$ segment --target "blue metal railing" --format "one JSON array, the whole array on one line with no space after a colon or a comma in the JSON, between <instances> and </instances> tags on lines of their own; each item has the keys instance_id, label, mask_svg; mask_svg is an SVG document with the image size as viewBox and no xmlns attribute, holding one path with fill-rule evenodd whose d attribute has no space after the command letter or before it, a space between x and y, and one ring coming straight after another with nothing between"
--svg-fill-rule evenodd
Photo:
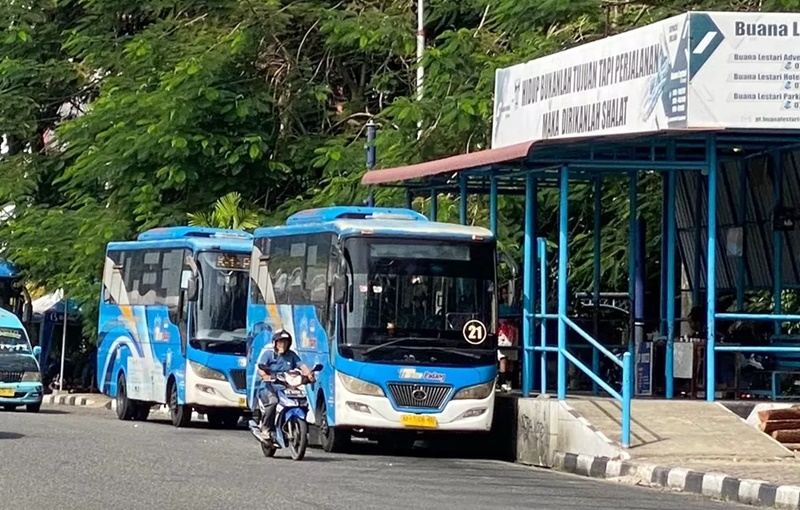
<instances>
[{"instance_id":1,"label":"blue metal railing","mask_svg":"<svg viewBox=\"0 0 800 510\"><path fill-rule=\"evenodd\" d=\"M547 288L546 284L547 268L547 244L545 239L539 238L537 242L537 252L539 260L540 281L539 298L539 313L529 314L525 317L526 322L532 317L540 322L540 345L533 345L532 335L525 335L523 339L525 362L523 377L528 381L530 377L534 353L540 353L540 394L547 394L546 353L555 353L572 363L596 384L621 403L622 408L621 433L621 443L624 448L630 447L630 435L632 376L633 371L631 353L625 352L621 360L571 320L562 309L556 314L547 314ZM565 344L554 347L546 345L547 320L558 320L561 328L568 328L574 331L594 347L596 351L603 354L622 369L622 383L621 392L614 389L596 373L568 351ZM566 363L559 363L558 378L558 398L564 399L566 391Z\"/></svg>"}]
</instances>

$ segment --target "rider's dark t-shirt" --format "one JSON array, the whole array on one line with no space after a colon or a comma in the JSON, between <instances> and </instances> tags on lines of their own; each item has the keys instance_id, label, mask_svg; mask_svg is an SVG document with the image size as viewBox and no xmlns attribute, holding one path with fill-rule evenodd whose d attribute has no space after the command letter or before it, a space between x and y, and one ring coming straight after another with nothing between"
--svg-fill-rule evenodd
<instances>
[{"instance_id":1,"label":"rider's dark t-shirt","mask_svg":"<svg viewBox=\"0 0 800 510\"><path fill-rule=\"evenodd\" d=\"M301 361L298 355L294 351L288 350L282 354L278 354L273 350L269 350L260 357L258 364L261 365L266 365L270 375L274 375L298 368L301 364Z\"/></svg>"}]
</instances>

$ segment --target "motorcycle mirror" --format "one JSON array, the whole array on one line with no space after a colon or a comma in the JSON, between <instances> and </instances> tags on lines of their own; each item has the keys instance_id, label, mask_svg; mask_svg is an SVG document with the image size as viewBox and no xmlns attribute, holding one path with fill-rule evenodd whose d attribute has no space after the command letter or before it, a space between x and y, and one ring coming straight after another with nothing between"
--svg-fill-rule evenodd
<instances>
[{"instance_id":1,"label":"motorcycle mirror","mask_svg":"<svg viewBox=\"0 0 800 510\"><path fill-rule=\"evenodd\" d=\"M322 370L323 369L323 365L319 364L315 364L313 368L312 369L313 372L318 372Z\"/></svg>"}]
</instances>

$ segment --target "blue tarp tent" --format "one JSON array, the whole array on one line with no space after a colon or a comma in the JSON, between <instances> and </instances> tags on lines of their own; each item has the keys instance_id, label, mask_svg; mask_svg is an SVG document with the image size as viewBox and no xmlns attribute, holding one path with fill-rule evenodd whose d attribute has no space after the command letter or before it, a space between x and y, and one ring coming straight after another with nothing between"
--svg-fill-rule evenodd
<instances>
[{"instance_id":1,"label":"blue tarp tent","mask_svg":"<svg viewBox=\"0 0 800 510\"><path fill-rule=\"evenodd\" d=\"M67 313L67 338L68 344L76 334L79 340L81 335L80 326L80 307L72 300L63 300L63 290L59 290L32 301L32 323L37 325L39 344L42 350L41 356L43 373L49 363L50 354L53 350L54 344L61 345L65 309Z\"/></svg>"}]
</instances>

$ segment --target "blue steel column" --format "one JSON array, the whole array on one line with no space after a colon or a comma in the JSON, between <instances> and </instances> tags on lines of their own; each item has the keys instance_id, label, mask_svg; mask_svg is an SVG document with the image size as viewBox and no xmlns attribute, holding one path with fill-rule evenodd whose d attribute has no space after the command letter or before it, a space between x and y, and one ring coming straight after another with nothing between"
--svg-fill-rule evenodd
<instances>
[{"instance_id":1,"label":"blue steel column","mask_svg":"<svg viewBox=\"0 0 800 510\"><path fill-rule=\"evenodd\" d=\"M438 213L438 194L437 190L434 186L432 189L431 187L430 206L430 221L437 221Z\"/></svg>"},{"instance_id":2,"label":"blue steel column","mask_svg":"<svg viewBox=\"0 0 800 510\"><path fill-rule=\"evenodd\" d=\"M367 163L367 170L370 171L375 167L376 161L376 150L375 145L376 125L371 118L366 125L367 143L366 153ZM367 207L374 207L374 192L371 186L367 202Z\"/></svg>"},{"instance_id":3,"label":"blue steel column","mask_svg":"<svg viewBox=\"0 0 800 510\"><path fill-rule=\"evenodd\" d=\"M638 198L638 172L635 171L630 173L629 203L630 207L629 216L629 261L628 290L630 298L630 314L631 320L630 324L631 328L630 333L628 351L633 357L635 354L635 346L634 342L635 332L635 328L633 323L635 308L635 302L637 298L635 285L636 263L637 239L636 233L638 228L637 222Z\"/></svg>"},{"instance_id":4,"label":"blue steel column","mask_svg":"<svg viewBox=\"0 0 800 510\"><path fill-rule=\"evenodd\" d=\"M660 245L661 249L660 260L660 301L659 334L666 339L666 286L667 249L666 236L667 232L668 186L668 172L661 172L662 184L662 214L660 227L662 236Z\"/></svg>"},{"instance_id":5,"label":"blue steel column","mask_svg":"<svg viewBox=\"0 0 800 510\"><path fill-rule=\"evenodd\" d=\"M740 174L739 211L738 217L739 225L742 230L742 251L741 255L737 257L737 283L736 287L737 301L737 311L741 313L744 312L745 287L746 283L745 273L746 269L745 262L745 247L746 227L748 214L747 209L747 199L748 193L746 192L747 182L747 166L746 161L740 161L738 166Z\"/></svg>"},{"instance_id":6,"label":"blue steel column","mask_svg":"<svg viewBox=\"0 0 800 510\"><path fill-rule=\"evenodd\" d=\"M537 194L535 178L531 173L526 176L525 195L524 244L523 249L523 322L522 326L523 350L522 371L523 369L522 392L523 396L529 396L535 379L535 370L533 346L534 317L536 296L535 282L536 266L535 244L536 240L536 206Z\"/></svg>"},{"instance_id":7,"label":"blue steel column","mask_svg":"<svg viewBox=\"0 0 800 510\"><path fill-rule=\"evenodd\" d=\"M667 177L666 246L666 332L666 352L665 357L666 375L666 398L671 399L674 395L674 349L675 327L675 256L676 226L675 214L676 196L676 174L675 170L668 170ZM672 140L667 147L669 161L675 161L675 144Z\"/></svg>"},{"instance_id":8,"label":"blue steel column","mask_svg":"<svg viewBox=\"0 0 800 510\"><path fill-rule=\"evenodd\" d=\"M545 318L547 311L547 242L545 238L538 238L537 243L537 252L539 259L539 281L540 287L539 292L540 312L541 316L540 323L540 335L539 340L540 344L540 394L547 394L547 353L546 349L547 329L547 321Z\"/></svg>"},{"instance_id":9,"label":"blue steel column","mask_svg":"<svg viewBox=\"0 0 800 510\"><path fill-rule=\"evenodd\" d=\"M783 272L782 268L783 256L783 232L777 229L773 229L773 290L774 314L782 314L782 304L781 300L782 290L782 278ZM782 205L782 185L783 181L782 172L782 158L780 152L776 152L772 154L773 164L774 188L774 207L778 207ZM782 331L782 326L780 321L774 321L774 334L779 335Z\"/></svg>"},{"instance_id":10,"label":"blue steel column","mask_svg":"<svg viewBox=\"0 0 800 510\"><path fill-rule=\"evenodd\" d=\"M465 225L467 224L467 202L468 198L467 185L467 176L462 172L459 176L459 186L460 190L459 201L459 216L460 224Z\"/></svg>"},{"instance_id":11,"label":"blue steel column","mask_svg":"<svg viewBox=\"0 0 800 510\"><path fill-rule=\"evenodd\" d=\"M702 176L696 173L695 184L695 204L697 205L694 210L694 263L692 293L692 306L700 306L700 296L701 254L701 207L698 205L702 203Z\"/></svg>"},{"instance_id":12,"label":"blue steel column","mask_svg":"<svg viewBox=\"0 0 800 510\"><path fill-rule=\"evenodd\" d=\"M490 179L490 219L490 229L496 238L498 233L497 217L498 213L498 184L496 176L491 176ZM529 185L528 181L526 179L526 201L527 199L527 189Z\"/></svg>"},{"instance_id":13,"label":"blue steel column","mask_svg":"<svg viewBox=\"0 0 800 510\"><path fill-rule=\"evenodd\" d=\"M717 168L717 158L716 139L714 135L710 135L707 140L706 149L707 158L709 166L708 171L708 228L706 293L707 303L707 336L706 357L707 361L706 388L706 395L707 401L713 402L715 398L715 335L716 277L716 228Z\"/></svg>"},{"instance_id":14,"label":"blue steel column","mask_svg":"<svg viewBox=\"0 0 800 510\"><path fill-rule=\"evenodd\" d=\"M558 368L557 385L557 398L563 401L566 397L566 358L564 354L566 347L566 332L567 325L565 321L568 301L567 295L568 287L567 277L568 251L568 203L569 181L569 170L566 165L561 168L559 183L559 238L558 247L559 251L558 266L558 351L557 364Z\"/></svg>"},{"instance_id":15,"label":"blue steel column","mask_svg":"<svg viewBox=\"0 0 800 510\"><path fill-rule=\"evenodd\" d=\"M601 220L602 204L601 200L602 184L602 177L598 175L594 179L594 200L593 265L593 303L595 310L593 317L593 325L594 329L593 334L597 340L598 327L597 318L599 307L601 281L601 232L602 224ZM592 371L596 374L600 374L600 352L592 345ZM597 383L592 380L592 393L597 394L599 389Z\"/></svg>"}]
</instances>

